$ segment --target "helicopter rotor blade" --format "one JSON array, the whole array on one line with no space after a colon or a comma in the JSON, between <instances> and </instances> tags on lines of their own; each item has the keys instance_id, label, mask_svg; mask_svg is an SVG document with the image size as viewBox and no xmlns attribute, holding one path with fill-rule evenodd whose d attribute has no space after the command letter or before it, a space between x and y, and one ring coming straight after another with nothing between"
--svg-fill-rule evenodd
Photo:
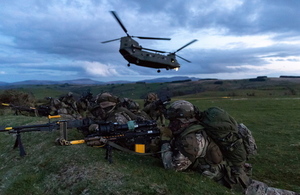
<instances>
[{"instance_id":1,"label":"helicopter rotor blade","mask_svg":"<svg viewBox=\"0 0 300 195\"><path fill-rule=\"evenodd\" d=\"M111 40L100 42L104 44L105 43L116 41L121 39L119 38Z\"/></svg>"},{"instance_id":2,"label":"helicopter rotor blade","mask_svg":"<svg viewBox=\"0 0 300 195\"><path fill-rule=\"evenodd\" d=\"M171 40L171 38L166 38L152 37L148 37L134 36L130 36L133 37L141 39L149 39L162 40Z\"/></svg>"},{"instance_id":3,"label":"helicopter rotor blade","mask_svg":"<svg viewBox=\"0 0 300 195\"><path fill-rule=\"evenodd\" d=\"M173 53L175 53L179 51L188 46L197 41L197 39L195 39L191 41L177 50Z\"/></svg>"},{"instance_id":4,"label":"helicopter rotor blade","mask_svg":"<svg viewBox=\"0 0 300 195\"><path fill-rule=\"evenodd\" d=\"M157 50L146 48L139 46L138 47L133 45L132 47L136 49L143 50L147 50L161 53L166 53L168 52Z\"/></svg>"},{"instance_id":5,"label":"helicopter rotor blade","mask_svg":"<svg viewBox=\"0 0 300 195\"><path fill-rule=\"evenodd\" d=\"M115 11L111 11L111 13L115 18L119 24L121 26L123 30L127 35L128 36L130 35L126 32L128 32L124 25L123 24Z\"/></svg>"},{"instance_id":6,"label":"helicopter rotor blade","mask_svg":"<svg viewBox=\"0 0 300 195\"><path fill-rule=\"evenodd\" d=\"M166 53L168 52L157 50L151 49L142 47L142 49L156 52L161 53Z\"/></svg>"},{"instance_id":7,"label":"helicopter rotor blade","mask_svg":"<svg viewBox=\"0 0 300 195\"><path fill-rule=\"evenodd\" d=\"M192 62L178 55L175 55L178 57L187 62L191 63Z\"/></svg>"}]
</instances>

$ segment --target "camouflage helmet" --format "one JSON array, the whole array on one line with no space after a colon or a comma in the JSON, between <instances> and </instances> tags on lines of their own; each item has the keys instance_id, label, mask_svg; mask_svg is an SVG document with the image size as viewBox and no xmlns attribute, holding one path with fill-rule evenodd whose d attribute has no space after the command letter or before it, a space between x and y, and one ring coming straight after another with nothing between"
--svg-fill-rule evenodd
<instances>
[{"instance_id":1,"label":"camouflage helmet","mask_svg":"<svg viewBox=\"0 0 300 195\"><path fill-rule=\"evenodd\" d=\"M143 101L148 102L153 102L159 99L157 94L152 92L150 93L148 93L146 99Z\"/></svg>"},{"instance_id":2,"label":"camouflage helmet","mask_svg":"<svg viewBox=\"0 0 300 195\"><path fill-rule=\"evenodd\" d=\"M96 98L96 102L99 104L101 108L106 108L110 106L116 106L116 105L118 102L118 98L107 92L99 94L98 94Z\"/></svg>"},{"instance_id":3,"label":"camouflage helmet","mask_svg":"<svg viewBox=\"0 0 300 195\"><path fill-rule=\"evenodd\" d=\"M196 121L195 114L195 108L193 104L187 101L183 100L179 100L174 102L173 102L167 110L167 112L166 114L168 119L170 120L179 119L181 122L186 123L192 122Z\"/></svg>"},{"instance_id":4,"label":"camouflage helmet","mask_svg":"<svg viewBox=\"0 0 300 195\"><path fill-rule=\"evenodd\" d=\"M137 102L131 101L130 100L128 107L128 108L130 111L134 111L135 112L139 110L139 104Z\"/></svg>"}]
</instances>

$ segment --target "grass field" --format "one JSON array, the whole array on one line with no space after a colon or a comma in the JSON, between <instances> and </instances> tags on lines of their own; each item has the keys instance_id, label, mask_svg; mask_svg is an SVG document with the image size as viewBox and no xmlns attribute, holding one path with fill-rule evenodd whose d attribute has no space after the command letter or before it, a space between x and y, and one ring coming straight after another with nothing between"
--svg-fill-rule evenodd
<instances>
[{"instance_id":1,"label":"grass field","mask_svg":"<svg viewBox=\"0 0 300 195\"><path fill-rule=\"evenodd\" d=\"M5 133L0 134L0 194L126 194L237 194L205 178L194 172L177 172L164 170L158 158L146 156L138 156L114 150L113 155L114 164L109 164L104 158L105 150L101 148L92 148L85 145L61 146L56 146L53 141L59 136L59 132L34 132L22 134L22 140L27 153L26 157L20 158L18 150L12 150L15 140L15 136ZM300 152L300 127L299 120L300 100L298 96L257 96L252 97L242 96L227 98L218 93L198 94L176 97L172 98L172 101L179 99L188 100L203 110L213 106L218 106L229 112L238 122L243 123L252 131L258 146L258 155L249 160L253 167L253 178L264 182L274 187L287 189L300 192L300 168L299 164ZM37 123L46 123L47 119L43 118L7 115L0 116L0 126L12 126ZM81 134L74 130L70 132L69 140L81 138ZM240 89L236 94L245 93Z\"/></svg>"}]
</instances>

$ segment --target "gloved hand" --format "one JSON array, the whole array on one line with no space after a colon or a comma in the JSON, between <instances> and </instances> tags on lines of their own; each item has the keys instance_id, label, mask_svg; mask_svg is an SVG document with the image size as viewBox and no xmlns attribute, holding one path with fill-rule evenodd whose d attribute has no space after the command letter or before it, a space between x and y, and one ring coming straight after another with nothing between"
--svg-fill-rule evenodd
<instances>
[{"instance_id":1,"label":"gloved hand","mask_svg":"<svg viewBox=\"0 0 300 195\"><path fill-rule=\"evenodd\" d=\"M173 135L171 130L167 127L160 127L161 139L162 142L169 141L172 139Z\"/></svg>"}]
</instances>

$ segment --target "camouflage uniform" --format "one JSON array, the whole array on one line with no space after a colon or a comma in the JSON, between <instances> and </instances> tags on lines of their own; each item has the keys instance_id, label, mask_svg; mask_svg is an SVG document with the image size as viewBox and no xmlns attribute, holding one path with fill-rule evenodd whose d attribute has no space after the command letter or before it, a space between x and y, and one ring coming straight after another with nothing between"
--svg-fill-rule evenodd
<instances>
[{"instance_id":1,"label":"camouflage uniform","mask_svg":"<svg viewBox=\"0 0 300 195\"><path fill-rule=\"evenodd\" d=\"M118 97L115 96L107 92L104 93L98 94L96 98L96 105L90 110L91 116L89 116L95 120L110 122L112 122L122 124L126 124L129 120L134 120L138 117L131 112L125 108L121 106L120 106ZM93 128L96 128L95 124L94 126L93 124Z\"/></svg>"},{"instance_id":2,"label":"camouflage uniform","mask_svg":"<svg viewBox=\"0 0 300 195\"><path fill-rule=\"evenodd\" d=\"M151 119L152 120L156 120L158 124L159 125L163 126L165 123L165 121L162 109L159 104L158 106L157 103L159 100L159 99L156 93L148 93L147 97L144 101L144 107L142 111L146 113Z\"/></svg>"},{"instance_id":3,"label":"camouflage uniform","mask_svg":"<svg viewBox=\"0 0 300 195\"><path fill-rule=\"evenodd\" d=\"M61 102L61 106L60 111L62 114L67 114L71 116L76 118L79 117L78 111L76 103L76 101L73 96L73 93L71 92L70 91L67 95L62 98L60 102Z\"/></svg>"},{"instance_id":4,"label":"camouflage uniform","mask_svg":"<svg viewBox=\"0 0 300 195\"><path fill-rule=\"evenodd\" d=\"M137 116L127 109L121 106L120 106L118 97L115 96L109 93L105 92L97 95L96 102L98 106L98 113L102 113L98 117L105 121L112 122L116 122L120 124L125 124L129 121L131 120L135 120Z\"/></svg>"},{"instance_id":5,"label":"camouflage uniform","mask_svg":"<svg viewBox=\"0 0 300 195\"><path fill-rule=\"evenodd\" d=\"M138 120L151 120L151 118L147 113L142 110L140 110L140 107L138 103L128 98L124 98L122 102L122 106L126 108L130 111L137 116Z\"/></svg>"},{"instance_id":6,"label":"camouflage uniform","mask_svg":"<svg viewBox=\"0 0 300 195\"><path fill-rule=\"evenodd\" d=\"M120 124L127 124L128 121L135 120L137 119L137 116L130 111L124 107L121 106L118 97L115 96L109 93L105 92L105 93L98 94L97 98L96 99L97 106L92 110L92 114L98 119L108 122L112 122ZM134 147L134 140L130 140L126 139L127 140L119 140L117 143L122 146L131 149L135 148ZM94 131L99 128L97 124L92 124L89 129L90 132Z\"/></svg>"},{"instance_id":7,"label":"camouflage uniform","mask_svg":"<svg viewBox=\"0 0 300 195\"><path fill-rule=\"evenodd\" d=\"M92 101L93 97L92 92L91 94L89 90L86 94L85 92L76 103L78 112L81 116L85 118L86 117L88 116L88 113L92 106Z\"/></svg>"},{"instance_id":8,"label":"camouflage uniform","mask_svg":"<svg viewBox=\"0 0 300 195\"><path fill-rule=\"evenodd\" d=\"M51 101L51 107L50 105L51 110L50 114L52 115L56 115L57 114L61 116L66 119L70 119L75 117L71 115L68 112L64 103L62 103L60 99L54 99L52 100Z\"/></svg>"},{"instance_id":9,"label":"camouflage uniform","mask_svg":"<svg viewBox=\"0 0 300 195\"><path fill-rule=\"evenodd\" d=\"M240 191L247 195L261 194L272 195L296 195L297 193L286 190L268 187L265 183L250 179L251 165L246 163L239 169L232 167L230 162L226 161L221 150L217 144L207 135L203 126L199 124L194 114L196 109L191 103L183 100L179 100L174 102L167 111L167 116L170 121L169 128L162 128L162 137L163 143L161 148L162 152L162 160L163 164L166 169L174 169L178 171L183 171L189 169L195 170L221 184L229 188Z\"/></svg>"}]
</instances>

